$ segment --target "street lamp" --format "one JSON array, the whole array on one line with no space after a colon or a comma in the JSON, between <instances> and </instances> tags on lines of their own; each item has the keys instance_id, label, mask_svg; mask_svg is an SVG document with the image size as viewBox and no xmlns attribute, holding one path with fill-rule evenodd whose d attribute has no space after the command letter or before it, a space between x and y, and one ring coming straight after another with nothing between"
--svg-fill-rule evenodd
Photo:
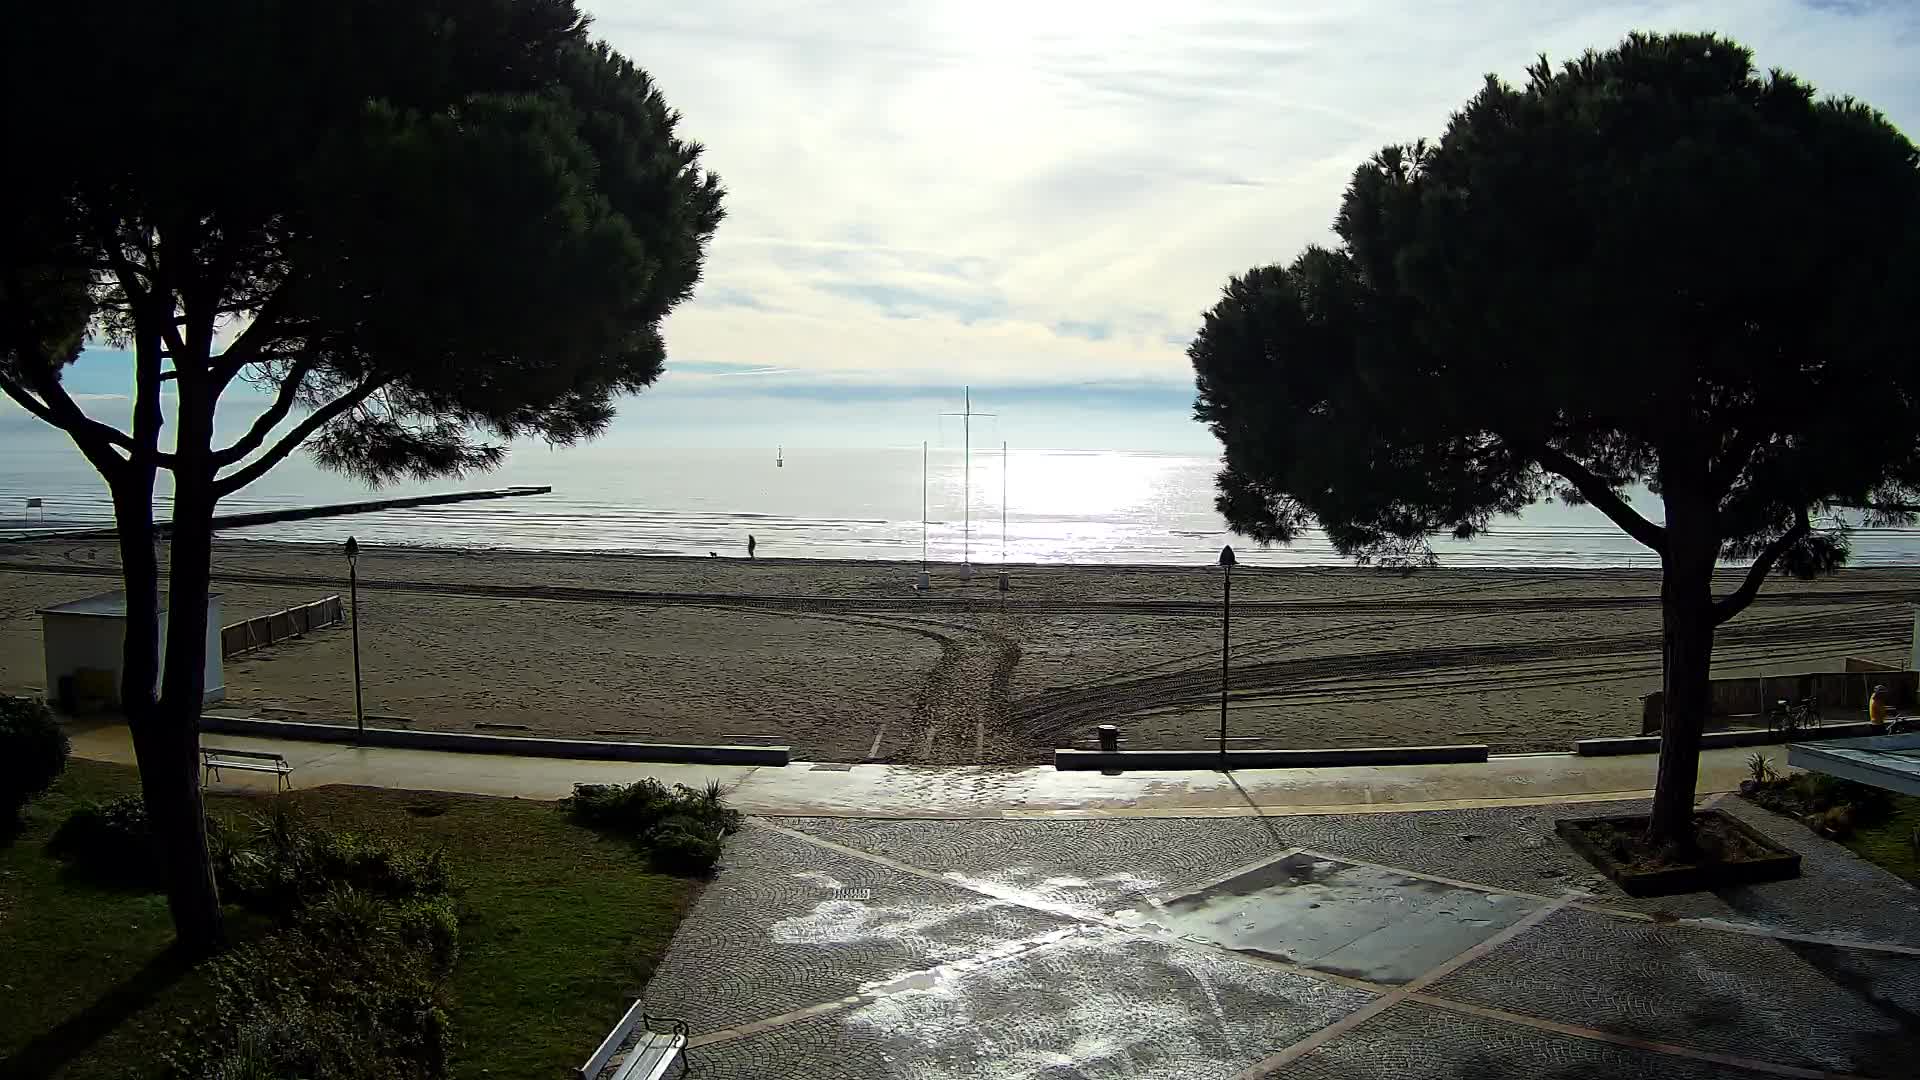
<instances>
[{"instance_id":1,"label":"street lamp","mask_svg":"<svg viewBox=\"0 0 1920 1080\"><path fill-rule=\"evenodd\" d=\"M349 564L352 640L357 734L355 744L364 743L364 716L362 694L358 624L357 585L357 563L358 543L351 535L345 543L345 553Z\"/></svg>"},{"instance_id":2,"label":"street lamp","mask_svg":"<svg viewBox=\"0 0 1920 1080\"><path fill-rule=\"evenodd\" d=\"M1228 545L1222 548L1218 561L1224 572L1223 583L1223 612L1219 750L1221 771L1228 772L1227 743L1227 717L1229 662L1231 573L1236 561L1232 547Z\"/></svg>"}]
</instances>

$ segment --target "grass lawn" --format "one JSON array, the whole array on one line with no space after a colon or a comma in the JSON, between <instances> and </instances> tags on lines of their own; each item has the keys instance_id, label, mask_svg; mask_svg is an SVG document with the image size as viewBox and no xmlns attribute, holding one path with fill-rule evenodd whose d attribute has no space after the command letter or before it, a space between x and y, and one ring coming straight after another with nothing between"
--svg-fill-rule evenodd
<instances>
[{"instance_id":1,"label":"grass lawn","mask_svg":"<svg viewBox=\"0 0 1920 1080\"><path fill-rule=\"evenodd\" d=\"M1920 853L1916 852L1912 839L1920 826L1920 797L1897 795L1893 797L1894 813L1889 819L1874 826L1859 829L1843 843L1855 853L1920 887Z\"/></svg>"},{"instance_id":2,"label":"grass lawn","mask_svg":"<svg viewBox=\"0 0 1920 1080\"><path fill-rule=\"evenodd\" d=\"M397 837L423 847L446 846L459 888L461 955L450 984L451 1020L456 1040L455 1077L558 1078L590 1053L645 982L699 888L698 881L652 873L633 849L568 822L553 803L463 795L335 787L295 792L289 797L314 820L335 829ZM72 880L42 848L76 801L138 790L132 768L74 759L54 792L30 808L27 830L13 846L0 851L0 1075L10 1080L116 1078L154 1064L173 1024L205 999L205 983L170 961L171 930L164 897L102 888ZM209 811L240 825L267 797L210 796ZM237 939L263 932L262 922L230 907L230 926Z\"/></svg>"}]
</instances>

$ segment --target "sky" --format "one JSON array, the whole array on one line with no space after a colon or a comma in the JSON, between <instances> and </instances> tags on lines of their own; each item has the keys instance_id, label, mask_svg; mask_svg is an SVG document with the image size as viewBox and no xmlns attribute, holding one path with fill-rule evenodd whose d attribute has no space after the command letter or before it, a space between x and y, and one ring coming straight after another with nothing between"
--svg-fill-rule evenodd
<instances>
[{"instance_id":1,"label":"sky","mask_svg":"<svg viewBox=\"0 0 1920 1080\"><path fill-rule=\"evenodd\" d=\"M1910 133L1920 132L1920 81L1913 78L1920 4L1890 0L1740 0L1726 3L1480 2L1125 0L895 0L820 4L719 0L684 6L610 0L588 4L596 33L651 72L729 192L698 295L668 319L669 372L654 389L624 404L607 443L658 446L957 446L962 385L973 386L981 440L1031 446L1215 452L1213 440L1191 417L1192 383L1184 346L1229 276L1331 239L1328 227L1351 169L1384 144L1435 136L1490 71L1516 81L1540 52L1556 61L1617 42L1628 30L1719 30L1827 92L1866 99ZM81 363L71 380L111 420L126 386L124 358L104 353ZM0 414L0 432L27 419Z\"/></svg>"}]
</instances>

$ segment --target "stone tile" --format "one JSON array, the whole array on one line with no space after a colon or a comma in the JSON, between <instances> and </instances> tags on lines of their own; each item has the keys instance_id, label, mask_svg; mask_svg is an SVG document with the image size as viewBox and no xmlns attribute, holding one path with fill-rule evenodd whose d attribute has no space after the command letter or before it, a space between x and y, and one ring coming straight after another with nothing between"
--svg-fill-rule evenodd
<instances>
[{"instance_id":1,"label":"stone tile","mask_svg":"<svg viewBox=\"0 0 1920 1080\"><path fill-rule=\"evenodd\" d=\"M1553 829L1557 818L1646 812L1644 801L1550 806L1509 807L1341 816L1307 816L1279 819L1291 842L1323 852L1511 890L1556 896L1568 888L1590 891L1602 899L1619 895L1608 880L1562 841Z\"/></svg>"},{"instance_id":2,"label":"stone tile","mask_svg":"<svg viewBox=\"0 0 1920 1080\"><path fill-rule=\"evenodd\" d=\"M750 826L730 841L722 869L678 929L666 957L646 989L650 1011L688 1020L695 1034L735 1026L851 994L863 987L1073 925L1067 920L831 852L792 837Z\"/></svg>"},{"instance_id":3,"label":"stone tile","mask_svg":"<svg viewBox=\"0 0 1920 1080\"><path fill-rule=\"evenodd\" d=\"M1909 1076L1920 1053L1920 958L1800 944L1679 926L1658 926L1569 908L1427 989L1436 996L1644 1039L1806 1067L1881 1076Z\"/></svg>"},{"instance_id":4,"label":"stone tile","mask_svg":"<svg viewBox=\"0 0 1920 1080\"><path fill-rule=\"evenodd\" d=\"M1721 890L1716 894L1731 910L1720 918L1799 933L1836 936L1871 942L1920 947L1920 890L1817 834L1799 822L1767 810L1738 797L1730 797L1718 806L1802 855L1802 874L1799 878Z\"/></svg>"},{"instance_id":5,"label":"stone tile","mask_svg":"<svg viewBox=\"0 0 1920 1080\"><path fill-rule=\"evenodd\" d=\"M1141 913L1140 919L1183 936L1328 972L1390 985L1408 982L1527 916L1539 903L1510 895L1471 890L1301 853L1245 872L1196 892L1167 900Z\"/></svg>"},{"instance_id":6,"label":"stone tile","mask_svg":"<svg viewBox=\"0 0 1920 1080\"><path fill-rule=\"evenodd\" d=\"M821 819L780 819L782 825L923 868L1031 896L1038 901L1105 913L1133 905L1144 895L1183 890L1260 859L1275 856L1287 846L1285 823L1249 818L1115 820L977 821Z\"/></svg>"},{"instance_id":7,"label":"stone tile","mask_svg":"<svg viewBox=\"0 0 1920 1080\"><path fill-rule=\"evenodd\" d=\"M979 968L940 985L893 994L861 1006L694 1052L697 1075L718 1078L810 1077L857 1080L898 1077L916 1080L1001 1080L1005 1078L1169 1080L1230 1076L1372 1000L1366 993L1196 950L1105 930L1092 930L1010 961Z\"/></svg>"},{"instance_id":8,"label":"stone tile","mask_svg":"<svg viewBox=\"0 0 1920 1080\"><path fill-rule=\"evenodd\" d=\"M1293 1080L1595 1080L1759 1080L1756 1073L1455 1013L1419 1003L1402 1003L1292 1062L1281 1074Z\"/></svg>"}]
</instances>

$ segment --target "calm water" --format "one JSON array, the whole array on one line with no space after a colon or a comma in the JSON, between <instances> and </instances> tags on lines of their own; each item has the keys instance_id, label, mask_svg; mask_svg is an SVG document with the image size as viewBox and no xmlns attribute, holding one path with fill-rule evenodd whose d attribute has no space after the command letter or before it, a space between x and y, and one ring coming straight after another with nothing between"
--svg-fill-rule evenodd
<instances>
[{"instance_id":1,"label":"calm water","mask_svg":"<svg viewBox=\"0 0 1920 1080\"><path fill-rule=\"evenodd\" d=\"M761 557L917 559L923 547L920 449L786 450L784 467L776 467L773 450L661 450L602 447L518 450L500 472L466 480L394 485L381 496L525 484L553 485L549 495L230 530L228 536L303 542L338 542L353 533L361 542L512 549L742 555L748 534L755 536ZM1346 563L1315 535L1265 552L1229 534L1212 507L1214 459L1161 453L1015 450L1003 461L997 448L973 454L970 527L963 513L963 461L959 450L932 450L927 488L927 553L937 561L1011 562L1187 564L1211 562L1222 543L1233 542L1244 561L1265 565ZM1654 566L1653 558L1593 510L1541 505L1471 543L1435 541L1444 564L1458 566ZM0 526L19 526L26 497L42 497L49 520L106 523L110 515L104 488L68 451L25 449L0 465ZM292 459L222 508L234 512L348 500L368 494L359 484ZM1920 559L1920 530L1880 530L1856 535L1854 565L1910 564ZM1657 516L1657 502L1643 497L1644 511Z\"/></svg>"}]
</instances>

